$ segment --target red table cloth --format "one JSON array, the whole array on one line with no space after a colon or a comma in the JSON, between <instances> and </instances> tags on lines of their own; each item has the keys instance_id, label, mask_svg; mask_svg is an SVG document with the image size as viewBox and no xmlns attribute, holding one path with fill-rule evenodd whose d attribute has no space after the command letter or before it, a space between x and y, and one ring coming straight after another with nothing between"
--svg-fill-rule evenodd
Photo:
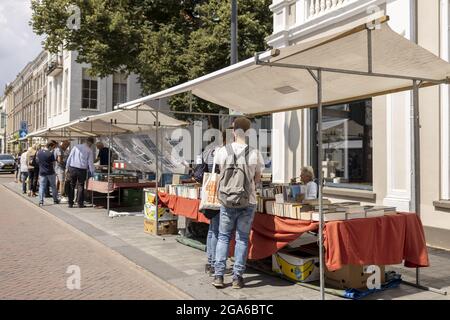
<instances>
[{"instance_id":1,"label":"red table cloth","mask_svg":"<svg viewBox=\"0 0 450 320\"><path fill-rule=\"evenodd\" d=\"M91 191L102 193L112 192L120 188L125 189L125 188L134 189L139 189L155 187L157 183L153 182L119 182L109 183L106 181L98 181L91 179L87 180L87 185L86 190Z\"/></svg>"},{"instance_id":2,"label":"red table cloth","mask_svg":"<svg viewBox=\"0 0 450 320\"><path fill-rule=\"evenodd\" d=\"M337 270L348 264L364 265L371 264L387 265L404 263L405 267L427 267L429 263L423 227L418 216L412 213L400 213L381 217L329 222L325 223L324 234L325 260L327 268L331 271ZM249 240L248 259L262 259L270 256L306 232L318 229L318 222L290 219L256 212ZM176 214L185 216L196 221L209 223L202 213L198 212L200 200L187 199L159 192L159 200Z\"/></svg>"}]
</instances>

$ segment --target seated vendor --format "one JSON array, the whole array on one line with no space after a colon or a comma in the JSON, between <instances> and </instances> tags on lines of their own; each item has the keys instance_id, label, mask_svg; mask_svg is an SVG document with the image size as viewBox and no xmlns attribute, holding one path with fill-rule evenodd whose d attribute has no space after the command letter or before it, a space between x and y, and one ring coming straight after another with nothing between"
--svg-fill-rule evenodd
<instances>
[{"instance_id":1,"label":"seated vendor","mask_svg":"<svg viewBox=\"0 0 450 320\"><path fill-rule=\"evenodd\" d=\"M305 186L304 191L305 189L305 195L304 199L306 200L317 199L318 187L316 183L314 181L314 172L312 167L308 166L301 168L301 176L300 174L301 181Z\"/></svg>"}]
</instances>

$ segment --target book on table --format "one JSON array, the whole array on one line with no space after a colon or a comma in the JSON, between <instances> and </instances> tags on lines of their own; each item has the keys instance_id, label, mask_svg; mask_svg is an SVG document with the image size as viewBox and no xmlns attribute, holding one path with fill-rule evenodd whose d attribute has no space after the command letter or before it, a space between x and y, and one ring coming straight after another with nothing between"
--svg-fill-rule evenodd
<instances>
[{"instance_id":1,"label":"book on table","mask_svg":"<svg viewBox=\"0 0 450 320\"><path fill-rule=\"evenodd\" d=\"M346 213L346 220L359 219L366 218L366 214L363 210L362 212Z\"/></svg>"},{"instance_id":2,"label":"book on table","mask_svg":"<svg viewBox=\"0 0 450 320\"><path fill-rule=\"evenodd\" d=\"M344 212L323 212L323 221L327 222L332 221L337 221L346 220L346 215L348 215ZM320 215L320 213L318 212L313 212L312 215L312 220L315 221L319 221Z\"/></svg>"}]
</instances>

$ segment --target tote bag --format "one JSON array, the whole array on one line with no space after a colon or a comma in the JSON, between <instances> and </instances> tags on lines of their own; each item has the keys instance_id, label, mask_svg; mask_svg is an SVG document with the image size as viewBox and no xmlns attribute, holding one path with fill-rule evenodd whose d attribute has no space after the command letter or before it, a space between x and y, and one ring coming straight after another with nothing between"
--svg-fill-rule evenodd
<instances>
[{"instance_id":1,"label":"tote bag","mask_svg":"<svg viewBox=\"0 0 450 320\"><path fill-rule=\"evenodd\" d=\"M205 172L203 176L203 183L201 193L201 200L200 204L199 209L200 210L208 209L219 210L221 205L218 200L217 195L217 188L219 180L219 174L215 173L215 167L216 165L214 161L212 172Z\"/></svg>"}]
</instances>

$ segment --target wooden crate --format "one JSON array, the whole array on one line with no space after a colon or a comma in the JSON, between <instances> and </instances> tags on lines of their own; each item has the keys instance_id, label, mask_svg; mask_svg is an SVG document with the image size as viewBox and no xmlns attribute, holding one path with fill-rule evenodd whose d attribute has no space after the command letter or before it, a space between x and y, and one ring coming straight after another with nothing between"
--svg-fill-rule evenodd
<instances>
[{"instance_id":1,"label":"wooden crate","mask_svg":"<svg viewBox=\"0 0 450 320\"><path fill-rule=\"evenodd\" d=\"M156 230L156 222L153 220L144 219L144 232L155 235L165 235L172 234L174 235L178 233L177 222L176 220L168 221L159 221L158 224L158 230Z\"/></svg>"}]
</instances>

